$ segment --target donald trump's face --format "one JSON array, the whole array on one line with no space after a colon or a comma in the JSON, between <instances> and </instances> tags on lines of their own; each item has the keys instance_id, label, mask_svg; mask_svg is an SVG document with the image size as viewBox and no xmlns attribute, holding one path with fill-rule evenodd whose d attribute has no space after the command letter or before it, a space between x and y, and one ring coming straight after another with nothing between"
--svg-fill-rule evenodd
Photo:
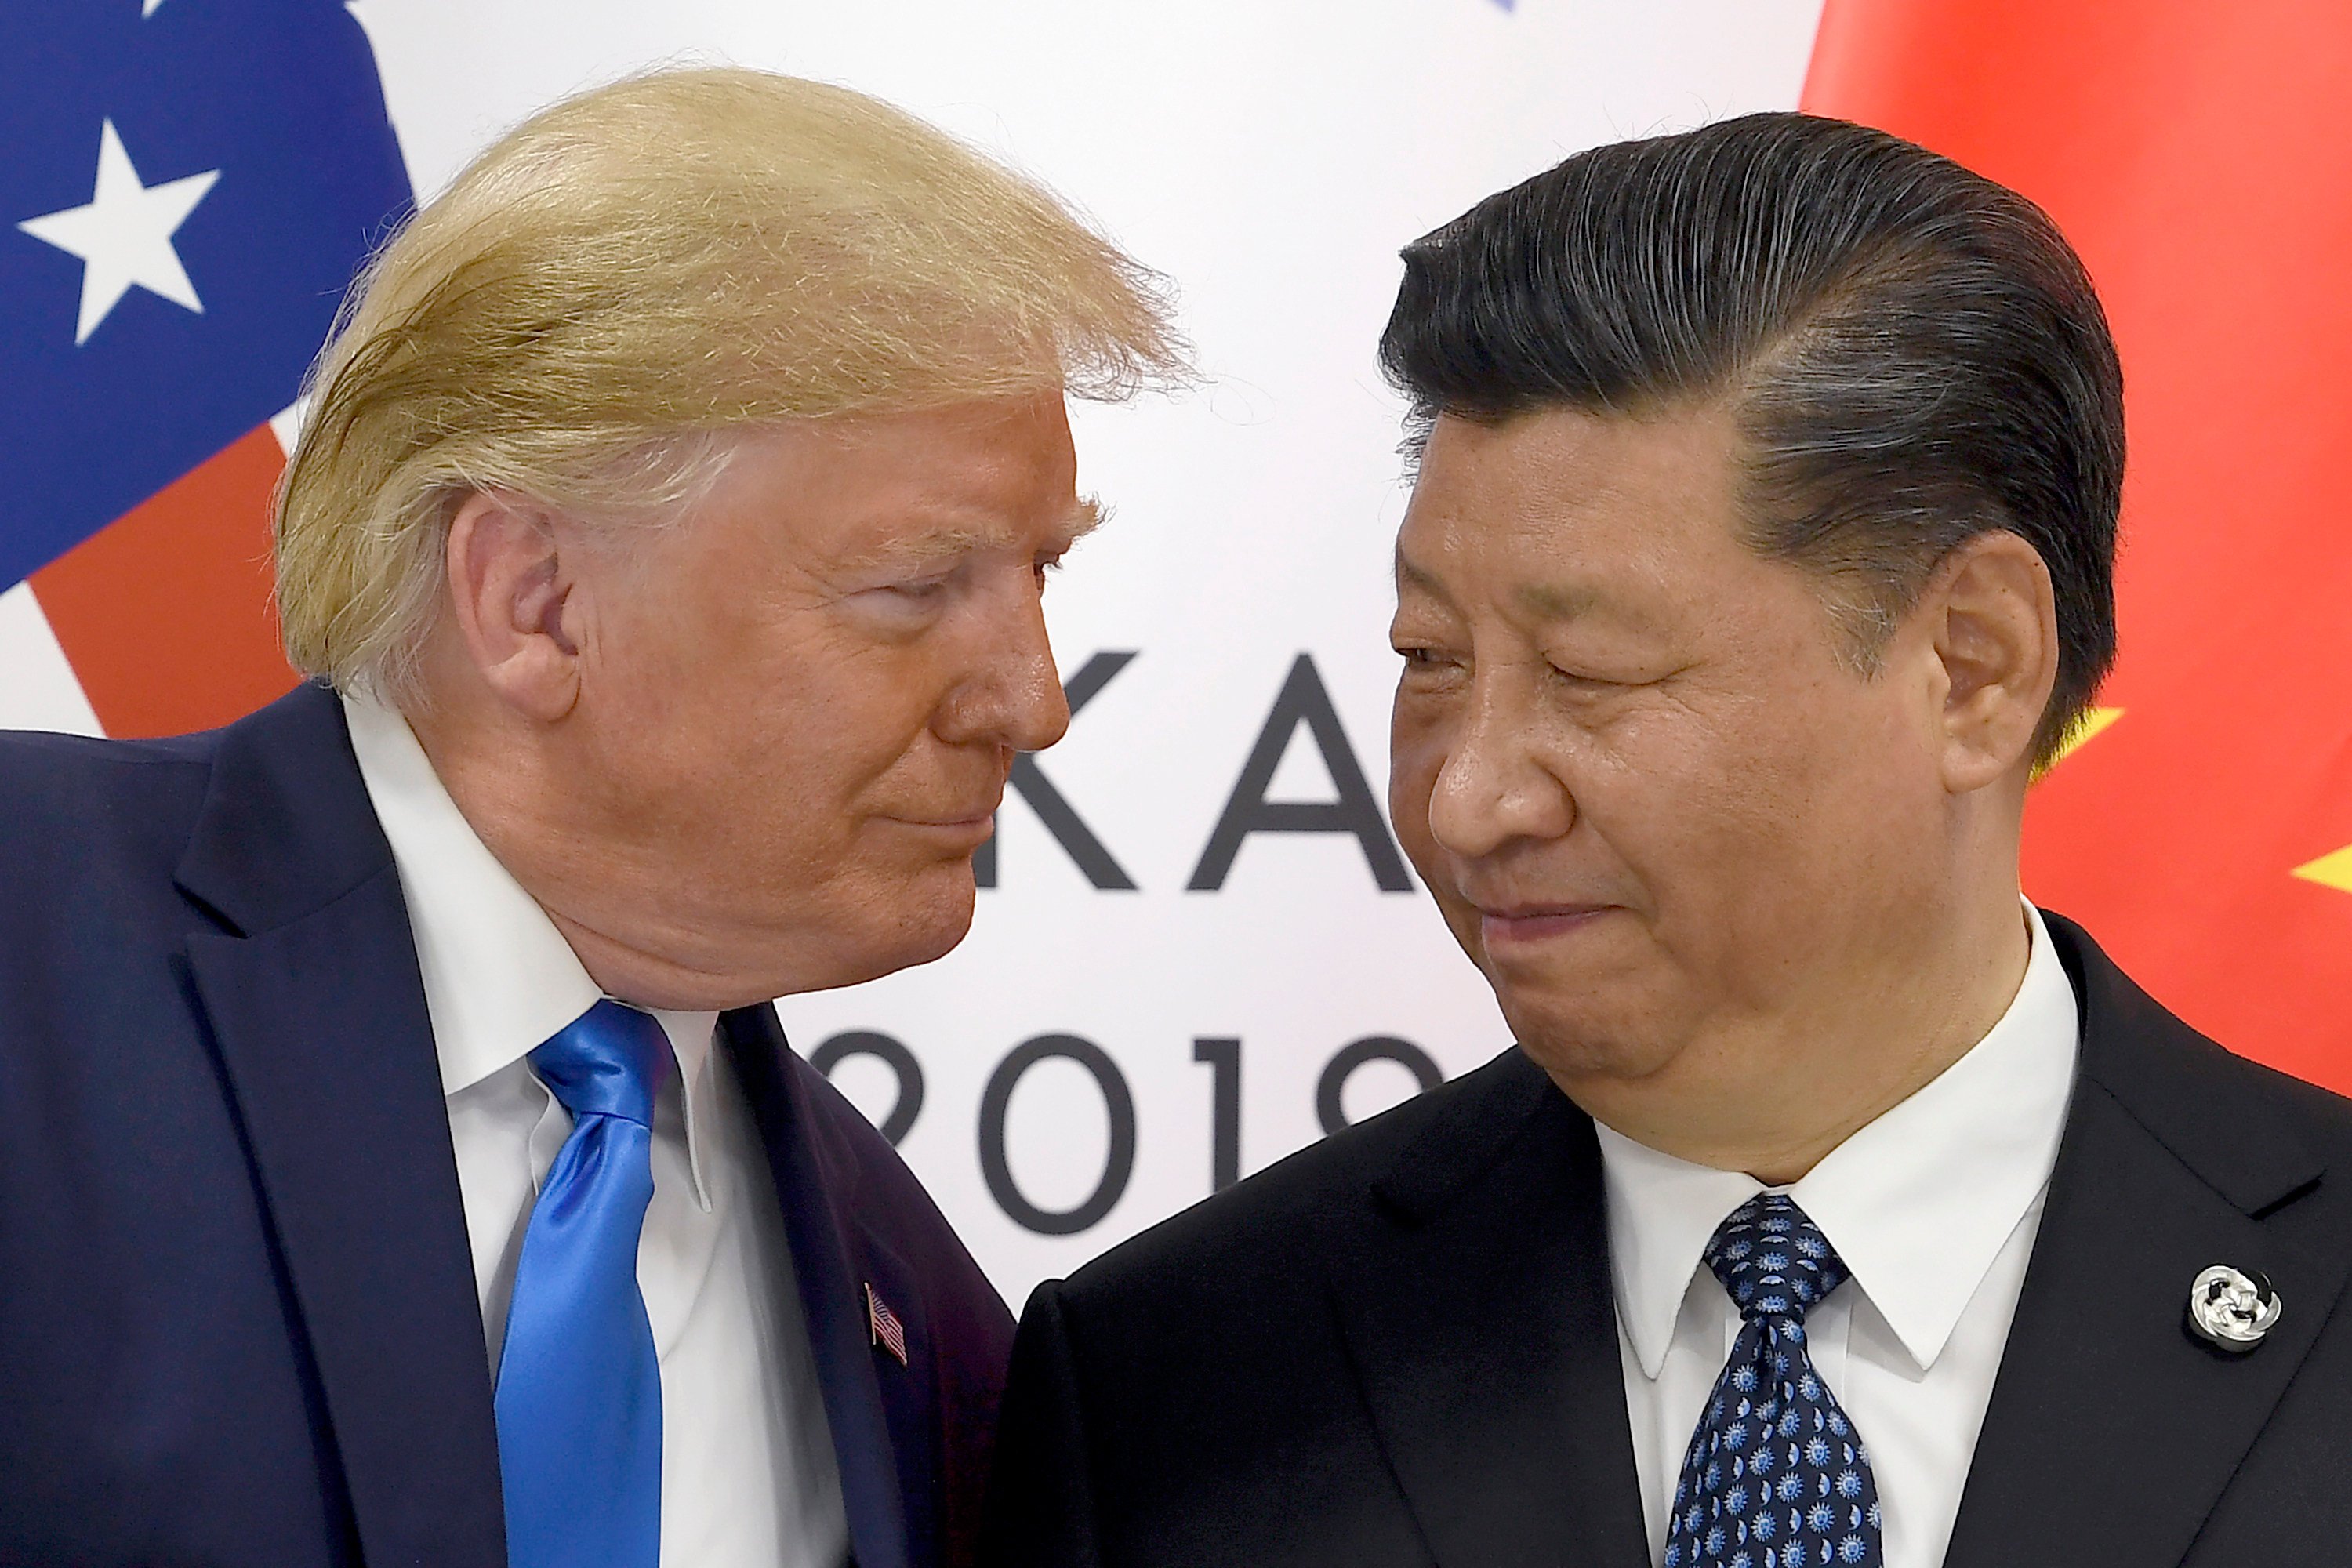
<instances>
[{"instance_id":1,"label":"donald trump's face","mask_svg":"<svg viewBox=\"0 0 2352 1568\"><path fill-rule=\"evenodd\" d=\"M971 854L987 838L1015 752L1052 745L1069 721L1041 611L1046 574L1093 521L1076 491L1076 458L1058 396L815 426L747 442L698 513L642 562L644 592L616 597L593 735L621 817L645 825L635 843L676 877L670 915L684 938L711 944L724 967L775 964L779 990L847 984L940 957L963 937L974 908Z\"/></svg>"},{"instance_id":2,"label":"donald trump's face","mask_svg":"<svg viewBox=\"0 0 2352 1568\"><path fill-rule=\"evenodd\" d=\"M533 892L606 989L651 1005L721 1006L860 981L943 955L965 934L974 908L972 853L986 838L1015 752L1051 745L1069 719L1041 614L1045 575L1094 521L1075 489L1076 462L1060 395L780 428L740 440L708 494L671 523L634 536L581 530L567 521L478 497L452 527L451 572L460 610L442 642L472 639L457 674L479 671L530 734L530 746L473 754L529 758L517 772L450 757L451 786L491 847Z\"/></svg>"}]
</instances>

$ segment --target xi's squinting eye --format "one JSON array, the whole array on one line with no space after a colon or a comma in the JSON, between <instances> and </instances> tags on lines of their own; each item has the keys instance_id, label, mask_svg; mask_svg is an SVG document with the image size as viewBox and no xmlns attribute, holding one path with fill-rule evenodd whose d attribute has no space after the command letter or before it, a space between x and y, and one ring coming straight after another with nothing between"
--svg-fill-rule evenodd
<instances>
[{"instance_id":1,"label":"xi's squinting eye","mask_svg":"<svg viewBox=\"0 0 2352 1568\"><path fill-rule=\"evenodd\" d=\"M1543 668L1549 671L1548 680L1551 689L1563 700L1580 702L1594 702L1632 696L1665 685L1686 668L1646 659L1606 660L1597 668L1588 664L1563 665L1547 660Z\"/></svg>"}]
</instances>

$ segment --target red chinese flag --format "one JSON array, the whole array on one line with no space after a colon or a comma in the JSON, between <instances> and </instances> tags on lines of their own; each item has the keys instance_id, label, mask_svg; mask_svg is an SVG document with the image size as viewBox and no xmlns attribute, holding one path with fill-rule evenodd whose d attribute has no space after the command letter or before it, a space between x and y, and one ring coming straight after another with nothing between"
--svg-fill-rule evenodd
<instances>
[{"instance_id":1,"label":"red chinese flag","mask_svg":"<svg viewBox=\"0 0 2352 1568\"><path fill-rule=\"evenodd\" d=\"M1803 106L1881 127L1939 151L2036 200L2084 256L2111 318L2125 372L2129 450L2118 586L2122 653L2094 731L2037 786L2029 809L2023 868L2030 895L2084 921L2127 970L2168 1005L2236 1050L2352 1092L2352 532L2341 495L2352 448L2352 5L2324 0L1827 0Z\"/></svg>"}]
</instances>

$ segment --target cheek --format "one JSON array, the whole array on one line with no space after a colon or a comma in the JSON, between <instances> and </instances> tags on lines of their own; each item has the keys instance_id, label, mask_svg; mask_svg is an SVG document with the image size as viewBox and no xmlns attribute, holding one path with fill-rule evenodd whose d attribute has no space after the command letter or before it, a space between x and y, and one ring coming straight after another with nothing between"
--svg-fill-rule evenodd
<instances>
[{"instance_id":1,"label":"cheek","mask_svg":"<svg viewBox=\"0 0 2352 1568\"><path fill-rule=\"evenodd\" d=\"M726 766L747 731L755 731L763 719L760 696L774 655L761 646L759 625L743 600L705 592L698 578L648 582L604 619L591 687L583 689L583 700L593 700L623 744L634 733L644 749L667 754L673 768L708 770Z\"/></svg>"},{"instance_id":2,"label":"cheek","mask_svg":"<svg viewBox=\"0 0 2352 1568\"><path fill-rule=\"evenodd\" d=\"M728 748L743 756L781 761L813 801L836 795L885 772L909 750L927 726L935 699L930 672L915 650L881 645L812 613L746 629L709 648L685 700L725 730Z\"/></svg>"},{"instance_id":3,"label":"cheek","mask_svg":"<svg viewBox=\"0 0 2352 1568\"><path fill-rule=\"evenodd\" d=\"M615 679L603 728L613 771L635 781L633 815L646 833L703 865L711 883L741 889L805 887L841 877L877 782L904 765L924 716L905 711L907 687L886 664L791 625L705 626L657 632L638 646L644 656Z\"/></svg>"},{"instance_id":4,"label":"cheek","mask_svg":"<svg viewBox=\"0 0 2352 1568\"><path fill-rule=\"evenodd\" d=\"M1907 753L1869 693L1849 687L1792 691L1737 705L1659 742L1639 770L1617 770L1612 777L1625 787L1623 821L1609 818L1612 801L1601 795L1591 803L1597 823L1657 899L1661 936L1715 972L1763 977L1860 935L1881 913L1863 891L1903 884L1926 868L1902 865L1920 842L1923 802L1904 763Z\"/></svg>"}]
</instances>

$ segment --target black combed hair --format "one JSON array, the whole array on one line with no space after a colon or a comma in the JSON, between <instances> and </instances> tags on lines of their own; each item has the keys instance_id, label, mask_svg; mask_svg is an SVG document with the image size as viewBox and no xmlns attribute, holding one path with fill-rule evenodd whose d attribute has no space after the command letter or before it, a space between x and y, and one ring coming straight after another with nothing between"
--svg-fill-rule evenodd
<instances>
[{"instance_id":1,"label":"black combed hair","mask_svg":"<svg viewBox=\"0 0 2352 1568\"><path fill-rule=\"evenodd\" d=\"M1380 348L1382 369L1411 400L1409 440L1417 446L1442 416L1495 424L1541 407L1628 415L1719 401L1731 407L1746 444L1747 521L1754 548L1822 574L1866 663L1940 562L1969 537L2005 528L2034 546L2053 576L2060 647L2057 680L2036 742L2046 760L2089 703L2116 656L2113 567L2125 460L2120 368L2105 316L2083 264L2047 216L2024 197L1936 153L1882 132L1832 119L1777 111L1588 150L1491 198L1404 249L1405 276Z\"/></svg>"}]
</instances>

